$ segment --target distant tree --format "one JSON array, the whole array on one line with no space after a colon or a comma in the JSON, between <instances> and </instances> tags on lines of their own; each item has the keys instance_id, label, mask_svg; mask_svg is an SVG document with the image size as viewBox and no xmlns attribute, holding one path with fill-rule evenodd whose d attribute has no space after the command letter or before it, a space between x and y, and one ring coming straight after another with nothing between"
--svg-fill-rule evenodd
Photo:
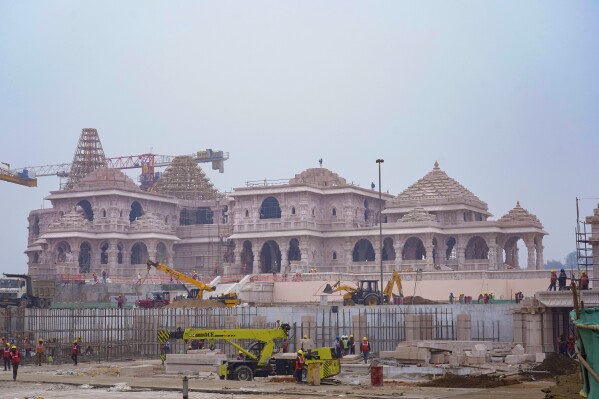
<instances>
[{"instance_id":1,"label":"distant tree","mask_svg":"<svg viewBox=\"0 0 599 399\"><path fill-rule=\"evenodd\" d=\"M576 269L578 266L577 256L577 252L575 251L573 251L568 254L565 259L565 265L567 268L571 268Z\"/></svg>"},{"instance_id":2,"label":"distant tree","mask_svg":"<svg viewBox=\"0 0 599 399\"><path fill-rule=\"evenodd\" d=\"M552 269L559 270L565 267L560 261L554 260L550 260L546 262L544 266L544 269L550 270Z\"/></svg>"}]
</instances>

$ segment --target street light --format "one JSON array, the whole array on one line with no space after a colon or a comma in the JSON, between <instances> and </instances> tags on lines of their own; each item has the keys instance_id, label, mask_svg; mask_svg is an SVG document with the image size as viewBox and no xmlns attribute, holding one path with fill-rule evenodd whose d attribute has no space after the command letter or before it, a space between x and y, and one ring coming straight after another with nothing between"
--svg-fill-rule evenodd
<instances>
[{"instance_id":1,"label":"street light","mask_svg":"<svg viewBox=\"0 0 599 399\"><path fill-rule=\"evenodd\" d=\"M380 299L381 297L381 303L384 303L383 290L383 252L382 229L382 203L381 180L381 165L385 161L382 159L377 159L376 162L378 164L379 180L379 186L378 184L379 192L379 240L380 256L379 254L380 262L380 268L381 294Z\"/></svg>"}]
</instances>

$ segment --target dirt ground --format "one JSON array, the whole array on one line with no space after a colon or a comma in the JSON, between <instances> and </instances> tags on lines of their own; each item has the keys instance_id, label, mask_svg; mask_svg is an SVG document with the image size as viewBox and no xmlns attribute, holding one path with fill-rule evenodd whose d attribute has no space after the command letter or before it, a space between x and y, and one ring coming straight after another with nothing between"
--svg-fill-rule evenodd
<instances>
[{"instance_id":1,"label":"dirt ground","mask_svg":"<svg viewBox=\"0 0 599 399\"><path fill-rule=\"evenodd\" d=\"M166 375L158 360L115 363L90 363L80 362L79 366L65 365L45 365L38 367L30 365L20 368L17 380L13 382L11 372L0 371L0 386L9 388L0 390L1 399L24 398L47 399L59 398L98 399L170 399L181 398L182 375ZM544 399L546 394L542 390L553 389L554 381L528 381L518 384L493 388L465 388L455 387L451 388L421 387L413 383L385 380L382 387L371 386L368 372L353 373L348 371L338 376L336 384L324 384L317 386L295 384L291 378L258 378L252 382L229 381L221 381L213 375L189 375L190 399L219 398L237 399L264 398L289 399L298 397L307 398L333 397L378 399L399 397L416 399L433 398L488 399L511 398ZM120 376L123 368L144 366L147 370L138 377Z\"/></svg>"}]
</instances>

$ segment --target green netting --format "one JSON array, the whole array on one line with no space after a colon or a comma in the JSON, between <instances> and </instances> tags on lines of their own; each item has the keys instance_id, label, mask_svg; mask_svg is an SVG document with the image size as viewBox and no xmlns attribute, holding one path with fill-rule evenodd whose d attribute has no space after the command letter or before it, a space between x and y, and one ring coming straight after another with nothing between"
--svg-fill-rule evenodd
<instances>
[{"instance_id":1,"label":"green netting","mask_svg":"<svg viewBox=\"0 0 599 399\"><path fill-rule=\"evenodd\" d=\"M599 371L599 331L595 331L582 328L577 329L586 353L586 360L595 371ZM576 320L576 313L573 309L570 314L570 318L578 325L599 325L599 308L586 308L584 309L580 309L580 318ZM588 377L588 385L585 377L585 381L582 392L586 394L588 398L599 398L599 382L587 373ZM578 349L580 352L580 342L578 342Z\"/></svg>"}]
</instances>

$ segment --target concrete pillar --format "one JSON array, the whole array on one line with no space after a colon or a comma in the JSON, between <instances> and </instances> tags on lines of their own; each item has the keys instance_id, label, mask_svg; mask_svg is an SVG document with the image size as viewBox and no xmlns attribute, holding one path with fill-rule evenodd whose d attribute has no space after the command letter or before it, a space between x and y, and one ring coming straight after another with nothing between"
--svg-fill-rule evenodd
<instances>
[{"instance_id":1,"label":"concrete pillar","mask_svg":"<svg viewBox=\"0 0 599 399\"><path fill-rule=\"evenodd\" d=\"M532 354L536 353L543 352L542 339L541 320L542 314L538 313L525 314L525 319L526 327L525 331L526 339L525 352L528 354Z\"/></svg>"},{"instance_id":2,"label":"concrete pillar","mask_svg":"<svg viewBox=\"0 0 599 399\"><path fill-rule=\"evenodd\" d=\"M434 270L434 266L433 257L434 247L432 241L433 240L428 238L424 240L423 241L426 250L425 271L430 271Z\"/></svg>"},{"instance_id":3,"label":"concrete pillar","mask_svg":"<svg viewBox=\"0 0 599 399\"><path fill-rule=\"evenodd\" d=\"M421 333L420 340L432 340L433 336L434 322L432 314L420 314L420 329Z\"/></svg>"},{"instance_id":4,"label":"concrete pillar","mask_svg":"<svg viewBox=\"0 0 599 399\"><path fill-rule=\"evenodd\" d=\"M544 264L543 251L544 247L541 242L539 242L536 247L536 270L540 270L543 269Z\"/></svg>"},{"instance_id":5,"label":"concrete pillar","mask_svg":"<svg viewBox=\"0 0 599 399\"><path fill-rule=\"evenodd\" d=\"M498 267L497 262L497 247L498 246L494 245L493 246L489 246L489 250L488 255L489 266L488 269L491 270L497 270Z\"/></svg>"},{"instance_id":6,"label":"concrete pillar","mask_svg":"<svg viewBox=\"0 0 599 399\"><path fill-rule=\"evenodd\" d=\"M520 313L513 313L513 340L514 344L524 344L525 340L524 333L525 326L524 319L524 314Z\"/></svg>"},{"instance_id":7,"label":"concrete pillar","mask_svg":"<svg viewBox=\"0 0 599 399\"><path fill-rule=\"evenodd\" d=\"M405 314L405 341L414 341L420 339L420 320L417 314Z\"/></svg>"},{"instance_id":8,"label":"concrete pillar","mask_svg":"<svg viewBox=\"0 0 599 399\"><path fill-rule=\"evenodd\" d=\"M470 341L472 338L472 333L471 318L470 314L458 314L457 317L457 341Z\"/></svg>"},{"instance_id":9,"label":"concrete pillar","mask_svg":"<svg viewBox=\"0 0 599 399\"><path fill-rule=\"evenodd\" d=\"M463 245L456 245L457 256L458 262L458 270L464 270L465 260L465 246Z\"/></svg>"},{"instance_id":10,"label":"concrete pillar","mask_svg":"<svg viewBox=\"0 0 599 399\"><path fill-rule=\"evenodd\" d=\"M359 315L352 315L352 323L353 331L350 332L350 334L353 334L356 342L356 353L359 353L359 349L358 346L364 336L367 336L367 318L365 314Z\"/></svg>"},{"instance_id":11,"label":"concrete pillar","mask_svg":"<svg viewBox=\"0 0 599 399\"><path fill-rule=\"evenodd\" d=\"M554 336L553 329L553 314L547 309L542 315L542 338L543 352L549 353L554 351L554 341L558 338Z\"/></svg>"}]
</instances>

